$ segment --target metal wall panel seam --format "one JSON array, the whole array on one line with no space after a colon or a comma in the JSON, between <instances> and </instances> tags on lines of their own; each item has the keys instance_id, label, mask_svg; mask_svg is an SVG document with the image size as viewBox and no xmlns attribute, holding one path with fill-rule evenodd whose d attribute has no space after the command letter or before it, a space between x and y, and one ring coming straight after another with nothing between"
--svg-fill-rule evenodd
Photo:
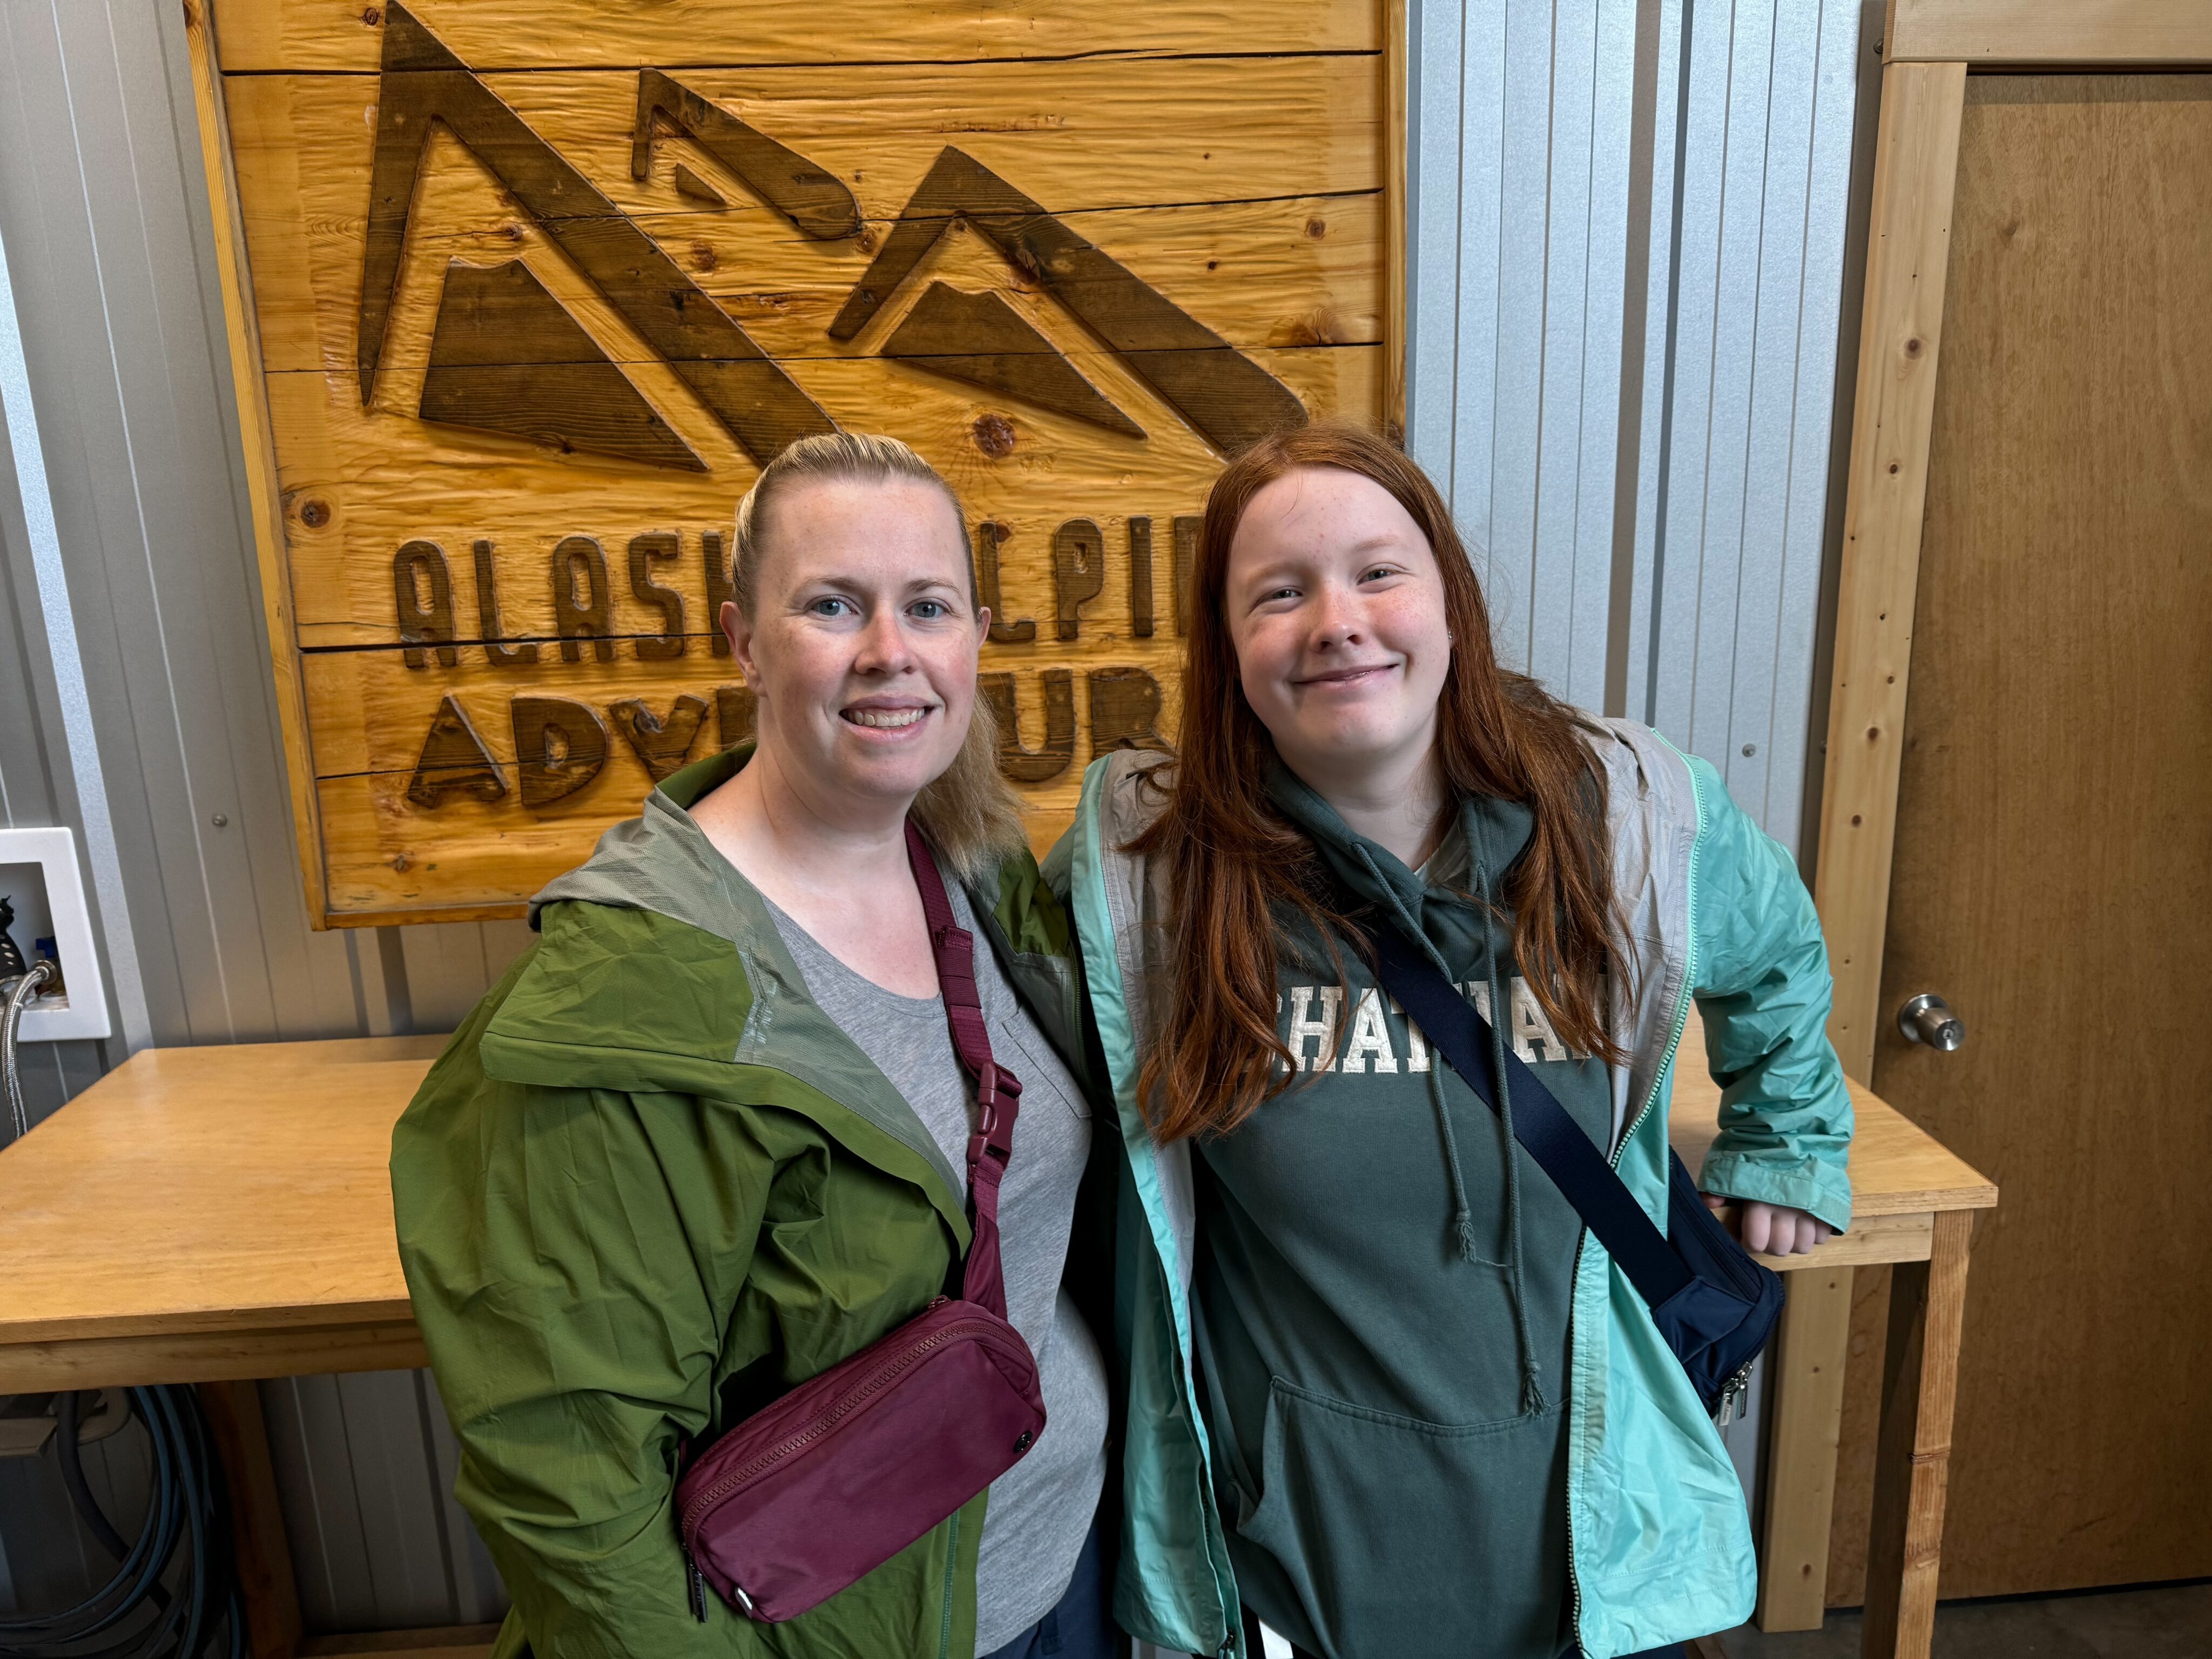
<instances>
[{"instance_id":1,"label":"metal wall panel seam","mask_svg":"<svg viewBox=\"0 0 2212 1659\"><path fill-rule=\"evenodd\" d=\"M1531 489L1521 662L1559 695L1574 699L1574 592L1583 423L1586 416L1589 260L1596 75L1596 7L1590 3L1553 11L1549 44L1541 301L1537 376L1539 392Z\"/></svg>"},{"instance_id":2,"label":"metal wall panel seam","mask_svg":"<svg viewBox=\"0 0 2212 1659\"><path fill-rule=\"evenodd\" d=\"M1790 488L1796 459L1806 256L1804 234L1812 200L1813 125L1819 64L1820 10L1787 7L1778 13L1770 60L1759 280L1753 344L1753 379L1730 644L1729 711L1720 765L1731 793L1772 831L1774 806L1767 786L1775 765L1774 699L1784 650L1781 611L1790 567Z\"/></svg>"},{"instance_id":3,"label":"metal wall panel seam","mask_svg":"<svg viewBox=\"0 0 2212 1659\"><path fill-rule=\"evenodd\" d=\"M158 595L163 586L153 557L155 540L146 507L146 483L131 418L133 400L122 373L125 355L118 335L100 223L85 167L86 143L65 50L59 56L59 68L83 198L87 232L94 264L95 284L113 387L140 557L146 594ZM175 784L183 793L198 897L213 929L217 910L208 873L209 855L190 756L197 746L188 739L165 606L156 602L145 607L161 670L167 727L175 740ZM132 100L118 95L111 106L121 113L110 130L119 135L125 153L131 200L149 200L133 137ZM239 1035L232 1012L228 969L220 946L207 954L227 1037L234 1042ZM169 360L158 306L144 307L143 319L155 336L156 349L136 356L143 368L167 380ZM118 92L125 82L112 3L101 9ZM57 37L63 30L61 0L52 0Z\"/></svg>"},{"instance_id":4,"label":"metal wall panel seam","mask_svg":"<svg viewBox=\"0 0 2212 1659\"><path fill-rule=\"evenodd\" d=\"M1658 93L1668 10L1661 0L1636 0L1632 46L1631 102L1624 171L1627 191L1622 218L1624 234L1620 283L1621 349L1616 398L1605 650L1600 708L1609 717L1627 715L1640 578L1638 556L1644 497L1646 408L1652 303L1651 258L1658 165Z\"/></svg>"},{"instance_id":5,"label":"metal wall panel seam","mask_svg":"<svg viewBox=\"0 0 2212 1659\"><path fill-rule=\"evenodd\" d=\"M1816 49L1799 295L1794 427L1799 440L1793 448L1786 510L1784 566L1774 625L1778 643L1772 685L1764 823L1787 846L1802 840L1803 776L1815 743L1812 719L1830 456L1834 439L1837 345L1842 324L1845 234L1850 199L1852 141L1856 105L1857 8L1845 0L1824 0Z\"/></svg>"},{"instance_id":6,"label":"metal wall panel seam","mask_svg":"<svg viewBox=\"0 0 2212 1659\"><path fill-rule=\"evenodd\" d=\"M1727 89L1726 168L1718 228L1712 381L1705 468L1703 553L1692 602L1698 616L1697 649L1688 666L1691 702L1682 726L1692 750L1715 759L1724 775L1733 753L1735 657L1741 639L1741 599L1746 578L1747 532L1761 480L1752 462L1760 428L1758 403L1765 324L1766 232L1772 154L1772 95L1777 49L1783 34L1778 6L1737 6Z\"/></svg>"},{"instance_id":7,"label":"metal wall panel seam","mask_svg":"<svg viewBox=\"0 0 2212 1659\"><path fill-rule=\"evenodd\" d=\"M1689 98L1694 51L1694 0L1682 0L1674 12L1678 26L1675 96L1668 103L1672 164L1667 225L1667 272L1663 289L1652 302L1663 312L1664 340L1662 373L1655 388L1660 435L1654 453L1650 558L1639 562L1641 593L1645 622L1643 722L1656 726L1661 665L1660 641L1665 614L1665 588L1672 507L1674 437L1680 357L1680 309L1675 298L1680 293L1687 168Z\"/></svg>"},{"instance_id":8,"label":"metal wall panel seam","mask_svg":"<svg viewBox=\"0 0 2212 1659\"><path fill-rule=\"evenodd\" d=\"M61 717L92 885L98 899L100 928L107 950L106 976L112 991L120 1042L125 1054L151 1045L152 1031L91 713L30 386L3 228L0 227L0 396L27 529L46 645L59 692Z\"/></svg>"},{"instance_id":9,"label":"metal wall panel seam","mask_svg":"<svg viewBox=\"0 0 2212 1659\"><path fill-rule=\"evenodd\" d=\"M1479 576L1489 584L1496 532L1492 512L1498 346L1498 313L1504 233L1504 91L1508 6L1469 8L1462 42L1462 155L1458 261L1457 336L1455 343L1453 453L1449 498L1463 535L1469 536Z\"/></svg>"}]
</instances>

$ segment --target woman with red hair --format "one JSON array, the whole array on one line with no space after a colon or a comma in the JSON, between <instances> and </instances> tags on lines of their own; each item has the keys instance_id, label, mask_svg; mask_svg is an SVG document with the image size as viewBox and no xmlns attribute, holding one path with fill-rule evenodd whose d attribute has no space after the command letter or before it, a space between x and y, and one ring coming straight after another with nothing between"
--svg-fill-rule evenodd
<instances>
[{"instance_id":1,"label":"woman with red hair","mask_svg":"<svg viewBox=\"0 0 2212 1659\"><path fill-rule=\"evenodd\" d=\"M1819 925L1792 860L1731 802L1715 772L1643 726L1583 716L1496 662L1485 600L1442 497L1414 463L1371 434L1317 425L1273 438L1231 463L1210 492L1197 555L1177 754L1115 753L1092 764L1077 823L1048 872L1068 893L1127 1148L1118 1313L1128 1396L1119 1618L1136 1635L1194 1653L1255 1652L1261 1623L1323 1659L1638 1654L1739 1624L1751 1611L1756 1571L1740 1484L1707 1412L1626 1278L1513 1135L1510 1086L1491 1109L1384 992L1359 925L1398 927L1494 1024L1500 1081L1509 1044L1652 1215L1665 1215L1671 1070L1692 998L1700 1005L1723 1118L1701 1186L1739 1202L1742 1241L1755 1251L1805 1250L1849 1223L1850 1098L1824 1029L1831 989Z\"/></svg>"}]
</instances>

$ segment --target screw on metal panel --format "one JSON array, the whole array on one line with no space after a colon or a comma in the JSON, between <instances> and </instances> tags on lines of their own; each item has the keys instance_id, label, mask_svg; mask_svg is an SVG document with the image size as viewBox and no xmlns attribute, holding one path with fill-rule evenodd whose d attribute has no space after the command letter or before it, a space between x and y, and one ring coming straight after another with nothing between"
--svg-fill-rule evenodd
<instances>
[{"instance_id":1,"label":"screw on metal panel","mask_svg":"<svg viewBox=\"0 0 2212 1659\"><path fill-rule=\"evenodd\" d=\"M1756 744L1753 743L1746 743L1741 749L1741 754L1747 757L1753 756L1756 752Z\"/></svg>"},{"instance_id":2,"label":"screw on metal panel","mask_svg":"<svg viewBox=\"0 0 2212 1659\"><path fill-rule=\"evenodd\" d=\"M228 821L227 816L221 812L216 812L211 816L211 823L213 826L219 829L226 827Z\"/></svg>"}]
</instances>

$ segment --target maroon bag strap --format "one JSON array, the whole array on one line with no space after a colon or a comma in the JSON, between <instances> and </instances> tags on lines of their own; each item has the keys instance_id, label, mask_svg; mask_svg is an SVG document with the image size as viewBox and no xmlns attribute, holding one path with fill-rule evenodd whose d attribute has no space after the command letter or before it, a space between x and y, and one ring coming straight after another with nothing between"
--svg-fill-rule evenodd
<instances>
[{"instance_id":1,"label":"maroon bag strap","mask_svg":"<svg viewBox=\"0 0 2212 1659\"><path fill-rule=\"evenodd\" d=\"M1006 1314L998 1222L999 1189L1008 1164L1022 1085L1017 1076L994 1058L975 981L973 935L958 927L934 857L911 819L906 825L907 854L922 902L943 1001L955 1050L975 1085L978 1108L977 1127L969 1143L967 1160L974 1234L965 1267L963 1297L1004 1319Z\"/></svg>"}]
</instances>

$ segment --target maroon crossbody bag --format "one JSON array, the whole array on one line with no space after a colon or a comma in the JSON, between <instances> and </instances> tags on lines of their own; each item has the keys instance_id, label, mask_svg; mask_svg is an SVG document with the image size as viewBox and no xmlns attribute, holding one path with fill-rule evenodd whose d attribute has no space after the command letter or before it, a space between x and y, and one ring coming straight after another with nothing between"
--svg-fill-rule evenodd
<instances>
[{"instance_id":1,"label":"maroon crossbody bag","mask_svg":"<svg viewBox=\"0 0 2212 1659\"><path fill-rule=\"evenodd\" d=\"M994 1059L975 980L973 936L958 927L935 861L912 823L905 830L908 857L923 905L954 1048L975 1088L979 1117L966 1154L974 1229L960 1300L939 1297L920 1315L731 1429L698 1455L679 1478L675 1492L696 1617L706 1621L705 1585L750 1620L779 1624L813 1608L929 1532L1003 1474L1032 1446L1046 1423L1036 1358L1006 1317L996 1212L1022 1090L1018 1079Z\"/></svg>"}]
</instances>

